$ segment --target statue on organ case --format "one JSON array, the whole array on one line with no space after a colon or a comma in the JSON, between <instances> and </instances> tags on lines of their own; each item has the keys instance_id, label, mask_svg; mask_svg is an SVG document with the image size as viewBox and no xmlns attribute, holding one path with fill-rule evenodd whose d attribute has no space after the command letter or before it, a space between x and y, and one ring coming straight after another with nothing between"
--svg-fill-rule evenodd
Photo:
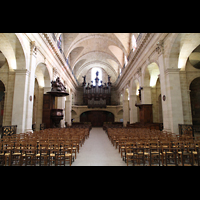
<instances>
[{"instance_id":1,"label":"statue on organ case","mask_svg":"<svg viewBox=\"0 0 200 200\"><path fill-rule=\"evenodd\" d=\"M83 86L87 85L86 84L86 75L81 77L84 79L82 85Z\"/></svg>"}]
</instances>

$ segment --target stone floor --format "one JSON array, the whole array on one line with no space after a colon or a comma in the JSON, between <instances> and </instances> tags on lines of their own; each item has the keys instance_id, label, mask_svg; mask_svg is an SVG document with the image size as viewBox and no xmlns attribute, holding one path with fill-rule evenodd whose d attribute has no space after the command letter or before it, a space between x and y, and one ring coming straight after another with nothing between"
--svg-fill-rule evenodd
<instances>
[{"instance_id":1,"label":"stone floor","mask_svg":"<svg viewBox=\"0 0 200 200\"><path fill-rule=\"evenodd\" d=\"M89 138L85 141L84 145L80 148L80 151L76 158L75 162L72 163L72 166L126 166L126 163L122 160L120 155L118 151L118 149L115 149L109 140L107 135L103 129L104 128L92 128Z\"/></svg>"}]
</instances>

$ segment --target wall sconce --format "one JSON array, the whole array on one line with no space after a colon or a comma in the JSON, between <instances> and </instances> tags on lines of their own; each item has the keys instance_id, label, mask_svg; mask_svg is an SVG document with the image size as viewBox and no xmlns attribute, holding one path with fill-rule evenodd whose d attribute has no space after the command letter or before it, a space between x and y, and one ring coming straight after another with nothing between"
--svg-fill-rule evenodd
<instances>
[{"instance_id":1,"label":"wall sconce","mask_svg":"<svg viewBox=\"0 0 200 200\"><path fill-rule=\"evenodd\" d=\"M163 101L166 101L166 97L167 96L163 95Z\"/></svg>"}]
</instances>

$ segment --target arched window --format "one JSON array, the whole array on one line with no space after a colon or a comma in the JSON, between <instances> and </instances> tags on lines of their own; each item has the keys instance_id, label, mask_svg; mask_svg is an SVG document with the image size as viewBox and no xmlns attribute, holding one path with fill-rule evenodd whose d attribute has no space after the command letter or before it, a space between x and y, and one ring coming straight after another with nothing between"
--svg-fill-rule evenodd
<instances>
[{"instance_id":1,"label":"arched window","mask_svg":"<svg viewBox=\"0 0 200 200\"><path fill-rule=\"evenodd\" d=\"M128 62L126 55L124 55L124 65L126 66Z\"/></svg>"},{"instance_id":2,"label":"arched window","mask_svg":"<svg viewBox=\"0 0 200 200\"><path fill-rule=\"evenodd\" d=\"M132 47L134 52L137 46L136 40L134 35L132 35Z\"/></svg>"},{"instance_id":3,"label":"arched window","mask_svg":"<svg viewBox=\"0 0 200 200\"><path fill-rule=\"evenodd\" d=\"M102 79L102 69L100 68L95 68L97 67L93 68L92 67L91 74L91 78L93 82L93 85L96 85L95 81L96 75L97 70L99 72L98 76L99 80L99 85L101 85L101 82L100 82Z\"/></svg>"}]
</instances>

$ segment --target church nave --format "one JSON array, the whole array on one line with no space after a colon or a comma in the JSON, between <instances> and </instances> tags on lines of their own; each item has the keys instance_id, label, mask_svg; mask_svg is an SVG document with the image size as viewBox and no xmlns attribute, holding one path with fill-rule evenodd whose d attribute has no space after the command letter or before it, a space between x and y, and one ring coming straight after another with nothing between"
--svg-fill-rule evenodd
<instances>
[{"instance_id":1,"label":"church nave","mask_svg":"<svg viewBox=\"0 0 200 200\"><path fill-rule=\"evenodd\" d=\"M77 158L73 164L72 162L72 166L126 166L126 163L122 160L120 155L117 149L114 148L112 144L109 140L105 132L101 127L93 127L91 130L89 138L86 140L84 144L80 150L80 152L77 156Z\"/></svg>"}]
</instances>

